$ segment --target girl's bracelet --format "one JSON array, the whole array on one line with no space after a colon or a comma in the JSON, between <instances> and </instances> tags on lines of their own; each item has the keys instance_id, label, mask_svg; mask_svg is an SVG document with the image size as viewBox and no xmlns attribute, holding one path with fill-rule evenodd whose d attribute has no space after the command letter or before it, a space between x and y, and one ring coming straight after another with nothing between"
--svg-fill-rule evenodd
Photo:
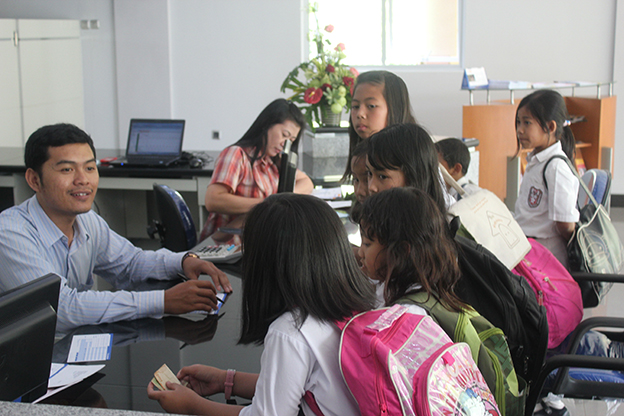
<instances>
[{"instance_id":1,"label":"girl's bracelet","mask_svg":"<svg viewBox=\"0 0 624 416\"><path fill-rule=\"evenodd\" d=\"M228 369L226 375L226 379L224 385L225 386L224 391L226 402L228 399L229 401L232 394L234 382L234 377L236 373L236 370L232 369Z\"/></svg>"}]
</instances>

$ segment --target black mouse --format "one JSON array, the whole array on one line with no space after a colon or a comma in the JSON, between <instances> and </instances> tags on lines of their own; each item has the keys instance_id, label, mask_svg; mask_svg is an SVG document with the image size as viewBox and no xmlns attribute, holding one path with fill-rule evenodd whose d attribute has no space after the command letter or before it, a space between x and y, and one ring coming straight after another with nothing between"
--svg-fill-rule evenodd
<instances>
[{"instance_id":1,"label":"black mouse","mask_svg":"<svg viewBox=\"0 0 624 416\"><path fill-rule=\"evenodd\" d=\"M201 168L203 165L203 161L201 158L193 157L189 160L189 164L190 168Z\"/></svg>"}]
</instances>

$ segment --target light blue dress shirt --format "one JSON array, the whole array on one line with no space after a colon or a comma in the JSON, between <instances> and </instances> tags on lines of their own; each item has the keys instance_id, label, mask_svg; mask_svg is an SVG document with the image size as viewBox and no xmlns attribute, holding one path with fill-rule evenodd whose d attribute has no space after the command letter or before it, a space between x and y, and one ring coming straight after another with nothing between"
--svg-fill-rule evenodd
<instances>
[{"instance_id":1,"label":"light blue dress shirt","mask_svg":"<svg viewBox=\"0 0 624 416\"><path fill-rule=\"evenodd\" d=\"M147 317L160 318L164 312L164 291L131 292L123 289L130 289L133 285L149 278L164 280L175 278L178 272L182 272L181 261L184 253L174 253L168 250L144 251L134 246L126 239L115 233L101 217L92 211L77 216L74 226L74 239L69 248L67 238L44 212L35 195L18 206L11 207L0 214L0 293L52 272L62 277L58 313L58 324L64 326L76 326L142 318ZM120 291L90 291L94 283L94 273L103 278Z\"/></svg>"}]
</instances>

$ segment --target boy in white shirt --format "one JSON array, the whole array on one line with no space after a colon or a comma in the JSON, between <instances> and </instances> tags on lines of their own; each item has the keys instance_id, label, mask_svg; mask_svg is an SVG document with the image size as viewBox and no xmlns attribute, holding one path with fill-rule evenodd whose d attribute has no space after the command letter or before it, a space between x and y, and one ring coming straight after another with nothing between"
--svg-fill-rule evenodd
<instances>
[{"instance_id":1,"label":"boy in white shirt","mask_svg":"<svg viewBox=\"0 0 624 416\"><path fill-rule=\"evenodd\" d=\"M456 138L446 138L435 143L439 161L453 178L469 195L481 189L480 187L465 177L470 163L470 153L466 145L460 140ZM447 185L447 190L457 201L462 198L455 189Z\"/></svg>"}]
</instances>

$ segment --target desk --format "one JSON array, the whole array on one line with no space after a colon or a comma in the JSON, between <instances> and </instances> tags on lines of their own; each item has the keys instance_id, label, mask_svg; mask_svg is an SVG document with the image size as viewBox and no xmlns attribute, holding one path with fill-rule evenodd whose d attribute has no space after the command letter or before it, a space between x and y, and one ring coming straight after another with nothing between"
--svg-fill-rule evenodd
<instances>
[{"instance_id":1,"label":"desk","mask_svg":"<svg viewBox=\"0 0 624 416\"><path fill-rule=\"evenodd\" d=\"M178 317L166 317L161 320L147 319L94 326L80 327L70 332L55 344L53 362L65 362L72 334L105 333L114 332L114 343L110 360L105 362L106 366L99 372L106 375L92 385L91 396L101 397L109 408L116 409L158 412L164 413L158 402L148 399L146 389L155 371L165 362L175 374L181 367L197 363L211 365L222 369L233 368L247 372L259 372L262 347L236 345L240 332L242 282L237 272L230 266L221 268L227 273L234 290L222 307L220 312L223 316L219 319L213 339L196 344L183 346L185 342L171 337L165 338L166 319L171 319L167 326L180 329L176 337L192 339L194 331L186 331L175 321L184 318L198 320L200 316L189 314ZM212 397L215 401L225 402L223 394L219 394ZM55 395L43 401L47 403L54 403ZM249 403L249 400L237 399L239 404Z\"/></svg>"},{"instance_id":2,"label":"desk","mask_svg":"<svg viewBox=\"0 0 624 416\"><path fill-rule=\"evenodd\" d=\"M152 191L154 182L167 185L182 193L191 210L196 229L200 230L206 220L205 193L213 172L214 162L220 152L205 152L214 160L199 169L192 169L185 165L176 166L168 168L143 168L113 167L102 165L98 167L100 178L94 209L105 219L113 230L128 238L147 238L146 228L153 218L157 217ZM31 197L33 193L24 178L23 148L3 148L0 152L0 187L12 188L14 203L18 204ZM121 156L124 151L113 149L96 149L98 158Z\"/></svg>"}]
</instances>

